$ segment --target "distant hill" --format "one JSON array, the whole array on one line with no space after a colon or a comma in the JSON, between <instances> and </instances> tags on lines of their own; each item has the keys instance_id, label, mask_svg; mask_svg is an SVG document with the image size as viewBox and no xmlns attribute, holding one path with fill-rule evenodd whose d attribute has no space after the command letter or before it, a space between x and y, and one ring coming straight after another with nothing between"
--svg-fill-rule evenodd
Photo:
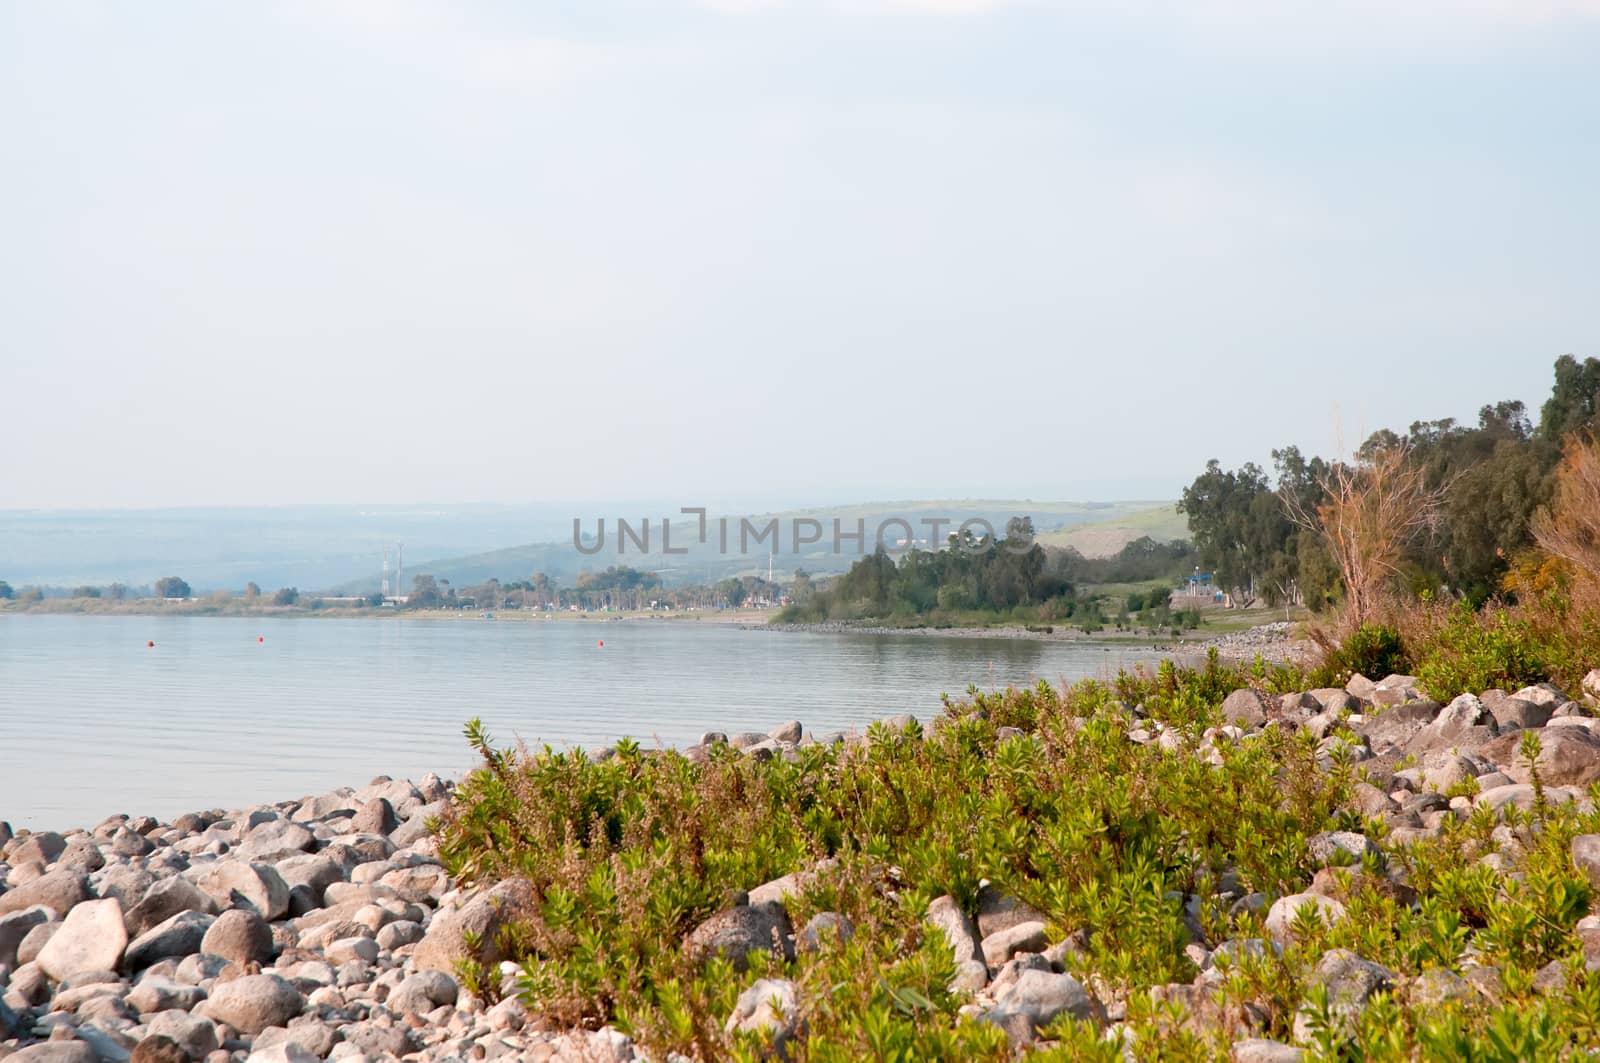
<instances>
[{"instance_id":1,"label":"distant hill","mask_svg":"<svg viewBox=\"0 0 1600 1063\"><path fill-rule=\"evenodd\" d=\"M1190 538L1186 517L1177 512L1173 503L1165 503L1151 508L1105 520L1055 530L1041 535L1039 541L1048 546L1073 547L1086 558L1112 557L1130 542L1146 536L1160 543Z\"/></svg>"},{"instance_id":2,"label":"distant hill","mask_svg":"<svg viewBox=\"0 0 1600 1063\"><path fill-rule=\"evenodd\" d=\"M860 555L852 542L844 541L842 553L833 551L832 524L837 518L847 534L859 519L865 524L867 539L862 552L872 551L877 528L886 527L886 545L903 548L904 529L884 523L897 518L910 524L920 547L928 548L930 528L922 523L925 519L948 518L953 524L940 529L940 544L962 519L982 518L1001 535L1009 518L1029 515L1046 542L1071 534L1087 535L1095 528L1125 529L1147 526L1151 528L1117 541L1108 554L1142 533L1159 538L1179 537L1154 516L1172 505L1148 500L1097 502L973 499L950 500L912 500L787 510L746 517L758 530L778 519L782 538L778 553L771 558L773 570L787 577L798 567L818 575L844 572ZM407 564L407 578L426 573L460 587L496 578L503 582L526 579L537 571L570 583L580 572L621 564L658 572L668 584L712 582L727 576L767 572L770 550L764 544L739 552L739 516L729 516L730 553L721 552L716 521L720 514L712 513L707 544L701 544L689 534L696 524L691 516L672 517L673 548L688 547L686 554L666 555L660 548L660 518L651 518L651 551L639 552L631 541L620 554L616 542L615 512L596 512L584 521L583 530L591 535L601 514L607 519L607 541L604 550L586 557L574 548L569 535L559 542L537 543ZM795 520L815 520L822 526L822 541L793 550L790 536ZM369 591L368 582L353 581L338 588L342 594ZM1118 529L1101 536L1109 543L1123 533ZM628 518L637 531L643 518Z\"/></svg>"}]
</instances>

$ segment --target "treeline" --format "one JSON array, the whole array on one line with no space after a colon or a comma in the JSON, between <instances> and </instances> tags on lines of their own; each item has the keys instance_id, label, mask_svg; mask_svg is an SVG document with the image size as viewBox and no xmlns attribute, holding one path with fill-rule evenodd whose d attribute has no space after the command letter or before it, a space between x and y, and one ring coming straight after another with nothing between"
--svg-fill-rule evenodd
<instances>
[{"instance_id":1,"label":"treeline","mask_svg":"<svg viewBox=\"0 0 1600 1063\"><path fill-rule=\"evenodd\" d=\"M1272 451L1272 473L1253 463L1226 471L1214 459L1183 493L1178 509L1186 514L1201 564L1240 602L1299 603L1320 610L1344 602L1352 591L1346 569L1356 564L1355 582L1381 581L1403 595L1451 596L1478 605L1495 594L1515 594L1514 570L1537 555L1533 526L1537 514L1551 503L1564 446L1594 433L1600 385L1600 359L1568 356L1556 361L1553 387L1535 422L1521 401L1502 401L1481 407L1475 425L1447 419L1413 422L1404 434L1384 429L1367 438L1349 461L1307 457L1295 445ZM1386 538L1378 555L1365 559L1350 551Z\"/></svg>"},{"instance_id":2,"label":"treeline","mask_svg":"<svg viewBox=\"0 0 1600 1063\"><path fill-rule=\"evenodd\" d=\"M494 579L454 589L447 580L418 575L403 607L409 609L513 609L603 611L625 611L741 608L748 605L775 606L785 594L776 582L754 575L727 578L714 583L668 586L659 574L618 564L600 571L580 573L572 586L565 586L541 571L528 580L504 582ZM803 571L797 574L797 582L809 582Z\"/></svg>"}]
</instances>

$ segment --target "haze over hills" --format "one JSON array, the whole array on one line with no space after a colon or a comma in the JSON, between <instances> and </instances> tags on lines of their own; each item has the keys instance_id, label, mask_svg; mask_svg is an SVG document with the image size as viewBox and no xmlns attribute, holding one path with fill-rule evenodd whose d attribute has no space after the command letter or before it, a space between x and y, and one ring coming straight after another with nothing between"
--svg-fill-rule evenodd
<instances>
[{"instance_id":1,"label":"haze over hills","mask_svg":"<svg viewBox=\"0 0 1600 1063\"><path fill-rule=\"evenodd\" d=\"M883 523L899 517L926 546L931 518L952 521L938 531L942 538L960 521L980 517L1001 532L1010 516L1029 515L1047 543L1075 545L1086 554L1115 551L1141 527L1158 540L1183 535L1182 521L1166 522L1172 503L1152 501L1076 502L965 499L886 502L770 510L748 518L747 549L740 551L741 510L710 510L707 543L697 542L697 519L656 501L450 505L224 507L136 510L0 510L0 578L12 584L63 588L118 582L140 588L167 574L182 576L198 591L239 589L252 580L267 590L285 585L318 592L369 593L379 588L384 547L404 543L405 583L423 572L460 586L489 579L517 580L539 571L568 582L582 572L620 563L659 572L670 583L696 582L767 570L773 539L759 536L775 518L781 537L772 567L786 576L799 566L818 574L844 571L859 554L848 538L833 551L833 520L847 536L860 520L866 531L863 553L872 550L880 525L890 547L907 537L903 527ZM603 516L608 531L605 546L586 557L571 544L575 517L590 537ZM650 514L649 553L630 538L618 552L616 520L621 516L638 536ZM672 515L672 555L662 552L662 514ZM795 523L821 541L794 548ZM729 520L729 552L721 551L718 519Z\"/></svg>"}]
</instances>

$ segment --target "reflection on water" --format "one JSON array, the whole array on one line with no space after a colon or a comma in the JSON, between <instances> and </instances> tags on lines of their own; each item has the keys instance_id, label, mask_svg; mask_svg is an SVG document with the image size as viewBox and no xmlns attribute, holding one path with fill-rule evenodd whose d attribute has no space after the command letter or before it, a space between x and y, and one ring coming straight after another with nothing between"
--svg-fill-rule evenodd
<instances>
[{"instance_id":1,"label":"reflection on water","mask_svg":"<svg viewBox=\"0 0 1600 1063\"><path fill-rule=\"evenodd\" d=\"M20 826L61 828L92 824L113 811L169 817L188 810L285 799L367 781L372 775L458 774L472 763L460 733L464 720L478 714L498 739L595 747L625 735L662 746L694 742L704 730L763 730L795 717L817 733L858 727L883 716L909 711L926 721L939 711L941 692L1114 674L1118 668L1154 659L1148 651L1063 642L754 631L690 622L595 623L60 616L0 616L0 817Z\"/></svg>"}]
</instances>

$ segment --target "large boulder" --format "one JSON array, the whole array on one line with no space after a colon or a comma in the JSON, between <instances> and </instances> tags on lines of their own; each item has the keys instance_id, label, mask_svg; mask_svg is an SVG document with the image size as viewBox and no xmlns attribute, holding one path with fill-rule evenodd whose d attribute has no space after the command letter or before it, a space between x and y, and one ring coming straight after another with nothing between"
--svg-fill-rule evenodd
<instances>
[{"instance_id":1,"label":"large boulder","mask_svg":"<svg viewBox=\"0 0 1600 1063\"><path fill-rule=\"evenodd\" d=\"M1330 1007L1335 1018L1347 1031L1373 994L1393 987L1395 975L1385 967L1364 959L1348 949L1334 948L1325 952L1313 971L1312 983L1326 988ZM1310 1040L1312 1015L1303 1007L1295 1019L1295 1038L1302 1042Z\"/></svg>"},{"instance_id":2,"label":"large boulder","mask_svg":"<svg viewBox=\"0 0 1600 1063\"><path fill-rule=\"evenodd\" d=\"M427 969L408 976L391 990L385 1002L390 1012L402 1016L409 1014L424 1015L442 1005L455 1005L460 990L454 978L441 971Z\"/></svg>"},{"instance_id":3,"label":"large boulder","mask_svg":"<svg viewBox=\"0 0 1600 1063\"><path fill-rule=\"evenodd\" d=\"M227 1024L244 1033L254 1035L271 1026L285 1026L306 1007L305 998L285 979L273 974L257 974L217 984L203 1006L208 1017Z\"/></svg>"},{"instance_id":4,"label":"large boulder","mask_svg":"<svg viewBox=\"0 0 1600 1063\"><path fill-rule=\"evenodd\" d=\"M792 959L792 927L784 907L775 901L758 905L741 905L718 912L703 922L687 935L684 942L684 952L692 960L700 961L717 954L731 962L736 970L743 971L748 968L748 953L759 950L765 950L780 958Z\"/></svg>"},{"instance_id":5,"label":"large boulder","mask_svg":"<svg viewBox=\"0 0 1600 1063\"><path fill-rule=\"evenodd\" d=\"M524 879L510 879L460 899L453 907L443 907L435 914L422 941L417 944L411 960L418 970L453 971L456 962L473 954L466 940L470 936L477 940L476 959L488 965L516 958L507 953L501 938L503 929L513 921L532 917L536 911L536 898L532 884Z\"/></svg>"},{"instance_id":6,"label":"large boulder","mask_svg":"<svg viewBox=\"0 0 1600 1063\"><path fill-rule=\"evenodd\" d=\"M1571 843L1571 855L1575 868L1586 876L1595 887L1600 888L1600 834L1585 834L1575 836Z\"/></svg>"},{"instance_id":7,"label":"large boulder","mask_svg":"<svg viewBox=\"0 0 1600 1063\"><path fill-rule=\"evenodd\" d=\"M18 965L17 956L18 947L34 928L51 921L57 913L43 905L37 905L0 916L0 967L14 968Z\"/></svg>"},{"instance_id":8,"label":"large boulder","mask_svg":"<svg viewBox=\"0 0 1600 1063\"><path fill-rule=\"evenodd\" d=\"M1047 921L1046 915L990 882L985 882L980 887L976 900L976 924L979 937L986 937L1022 923Z\"/></svg>"},{"instance_id":9,"label":"large boulder","mask_svg":"<svg viewBox=\"0 0 1600 1063\"><path fill-rule=\"evenodd\" d=\"M1280 943L1287 943L1294 938L1294 924L1300 910L1308 904L1325 925L1331 926L1341 920L1346 913L1345 906L1340 902L1318 894L1309 892L1284 896L1273 903L1269 909L1265 922L1265 929L1274 940Z\"/></svg>"},{"instance_id":10,"label":"large boulder","mask_svg":"<svg viewBox=\"0 0 1600 1063\"><path fill-rule=\"evenodd\" d=\"M43 971L57 981L63 981L80 972L113 970L118 966L128 942L120 904L112 898L107 900L86 901L74 907L62 925L40 952L36 961Z\"/></svg>"},{"instance_id":11,"label":"large boulder","mask_svg":"<svg viewBox=\"0 0 1600 1063\"><path fill-rule=\"evenodd\" d=\"M745 1033L760 1034L768 1040L774 1053L781 1058L787 1058L787 1045L795 1037L800 1025L799 992L795 983L786 979L759 979L742 992L725 1024L726 1034Z\"/></svg>"},{"instance_id":12,"label":"large boulder","mask_svg":"<svg viewBox=\"0 0 1600 1063\"><path fill-rule=\"evenodd\" d=\"M1385 708L1367 716L1362 724L1352 729L1366 737L1375 752L1382 753L1405 748L1432 723L1443 707L1436 702L1423 700Z\"/></svg>"},{"instance_id":13,"label":"large boulder","mask_svg":"<svg viewBox=\"0 0 1600 1063\"><path fill-rule=\"evenodd\" d=\"M82 873L69 869L57 869L0 894L0 916L41 904L46 906L63 916L80 903L89 898L87 879Z\"/></svg>"},{"instance_id":14,"label":"large boulder","mask_svg":"<svg viewBox=\"0 0 1600 1063\"><path fill-rule=\"evenodd\" d=\"M237 855L246 860L270 863L315 849L316 839L312 832L304 826L291 820L279 819L258 825L247 833L237 850Z\"/></svg>"}]
</instances>

